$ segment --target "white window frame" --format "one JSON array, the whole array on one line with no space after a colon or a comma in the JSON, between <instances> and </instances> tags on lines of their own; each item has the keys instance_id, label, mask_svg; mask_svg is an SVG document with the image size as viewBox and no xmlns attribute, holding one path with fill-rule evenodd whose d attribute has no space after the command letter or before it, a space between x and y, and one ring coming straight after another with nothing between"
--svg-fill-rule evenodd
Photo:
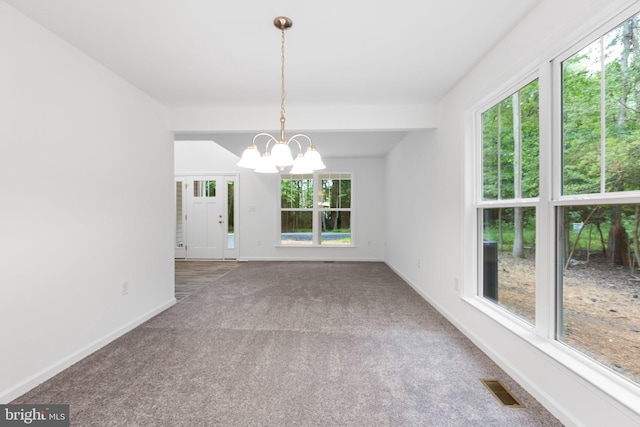
<instances>
[{"instance_id":1,"label":"white window frame","mask_svg":"<svg viewBox=\"0 0 640 427\"><path fill-rule=\"evenodd\" d=\"M535 326L514 314L506 308L493 303L483 297L483 282L478 278L482 277L482 265L483 244L480 209L527 207L534 207L536 211L536 251L535 256L537 261L541 251L538 239L540 232L540 227L538 219L540 212L541 197L512 199L483 200L482 135L482 113L486 111L529 84L538 79L539 91L541 96L541 77L538 69L521 76L494 92L491 96L474 108L469 118L471 122L473 155L472 159L473 193L471 208L473 212L473 222L472 233L464 233L473 238L471 245L465 246L475 248L473 253L474 263L473 282L473 287L462 294L473 299L477 303L496 311L510 323L514 323L523 328L530 330ZM536 262L536 300L535 304L536 316L536 326L540 315L538 298L540 275L539 266L540 262ZM540 151L542 151L542 126L540 126ZM542 176L540 176L540 186L542 186Z\"/></svg>"},{"instance_id":2,"label":"white window frame","mask_svg":"<svg viewBox=\"0 0 640 427\"><path fill-rule=\"evenodd\" d=\"M283 209L281 205L281 184L283 177L292 177L289 179L295 179L296 175L285 173L280 174L278 180L278 198L277 227L276 247L299 248L307 248L311 247L316 248L320 247L329 248L349 248L356 247L354 222L356 209L355 204L355 178L353 172L329 172L324 170L308 174L299 175L302 177L313 175L313 209ZM320 193L323 176L335 176L335 175L347 177L348 176L351 182L351 199L350 208L331 209L329 210L348 211L351 213L351 230L350 245L323 243L320 241L321 229L319 218L321 213L325 210L321 206ZM283 211L312 211L312 243L301 245L282 244L282 235L281 228Z\"/></svg>"}]
</instances>

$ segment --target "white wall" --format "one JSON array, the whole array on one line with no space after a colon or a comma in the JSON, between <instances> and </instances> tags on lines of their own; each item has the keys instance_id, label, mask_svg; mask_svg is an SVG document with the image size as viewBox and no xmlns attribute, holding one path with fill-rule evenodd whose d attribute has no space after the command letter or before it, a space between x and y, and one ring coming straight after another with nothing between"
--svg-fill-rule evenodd
<instances>
[{"instance_id":1,"label":"white wall","mask_svg":"<svg viewBox=\"0 0 640 427\"><path fill-rule=\"evenodd\" d=\"M0 402L6 403L174 302L172 229L173 223L173 187L172 182L173 142L166 126L166 112L158 103L7 5L0 1L0 118L0 181L2 246L0 256L0 323L2 330L0 357ZM128 295L122 296L123 281L129 282Z\"/></svg>"},{"instance_id":2,"label":"white wall","mask_svg":"<svg viewBox=\"0 0 640 427\"><path fill-rule=\"evenodd\" d=\"M278 247L280 237L276 233L276 226L279 221L278 213L279 195L279 174L258 174L250 171L241 177L240 188L240 222L241 226L240 237L240 258L248 260L270 260L274 259L293 260L349 260L380 261L384 259L385 232L384 227L385 206L384 193L384 160L380 158L327 158L322 160L328 167L320 173L352 173L352 194L353 200L352 235L355 247ZM255 211L248 209L255 206Z\"/></svg>"},{"instance_id":3,"label":"white wall","mask_svg":"<svg viewBox=\"0 0 640 427\"><path fill-rule=\"evenodd\" d=\"M355 159L351 158L328 158L323 160L328 167L321 173L342 172L353 174L352 190L354 207L353 228L354 247L279 247L279 237L276 232L278 223L279 193L279 174L259 174L247 169L236 167L238 157L210 141L177 141L175 155L176 174L223 173L239 173L239 191L240 195L238 204L239 220L236 228L239 239L239 260L349 260L382 261L384 257L385 236L384 223L385 210L384 189L384 160L380 158Z\"/></svg>"},{"instance_id":4,"label":"white wall","mask_svg":"<svg viewBox=\"0 0 640 427\"><path fill-rule=\"evenodd\" d=\"M518 74L550 60L572 41L576 42L595 22L634 2L603 0L545 0L474 69L440 104L440 121L437 132L411 133L386 158L387 223L388 239L385 255L387 263L405 278L511 375L567 425L599 426L604 425L640 425L638 391L628 393L622 390L613 397L594 386L592 382L575 373L579 368L567 360L560 361L550 356L552 346L531 332L527 336L512 332L462 299L456 289L456 278L463 287L471 278L465 275L465 251L463 231L468 217L465 213L465 154L469 147L465 146L465 111ZM399 213L406 218L404 226L397 228ZM414 186L404 184L409 178L414 181ZM413 211L405 211L410 205Z\"/></svg>"},{"instance_id":5,"label":"white wall","mask_svg":"<svg viewBox=\"0 0 640 427\"><path fill-rule=\"evenodd\" d=\"M174 159L175 171L175 175L202 174L234 174L242 172L246 170L235 165L240 160L236 155L221 147L213 141L175 141Z\"/></svg>"}]
</instances>

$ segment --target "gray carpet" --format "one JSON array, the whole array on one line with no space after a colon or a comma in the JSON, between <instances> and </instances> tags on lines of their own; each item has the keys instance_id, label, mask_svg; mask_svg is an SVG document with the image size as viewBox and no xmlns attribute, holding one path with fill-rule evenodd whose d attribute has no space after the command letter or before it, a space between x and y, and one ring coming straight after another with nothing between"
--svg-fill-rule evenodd
<instances>
[{"instance_id":1,"label":"gray carpet","mask_svg":"<svg viewBox=\"0 0 640 427\"><path fill-rule=\"evenodd\" d=\"M175 297L178 301L191 294L197 291L204 286L208 286L212 282L240 265L238 262L234 261L194 260L175 260Z\"/></svg>"},{"instance_id":2,"label":"gray carpet","mask_svg":"<svg viewBox=\"0 0 640 427\"><path fill-rule=\"evenodd\" d=\"M90 356L13 402L18 403L69 403L72 426L486 426L560 426L558 422L383 263L257 262L243 264L186 298L168 310ZM504 408L482 385L479 378L499 378L527 407L522 409Z\"/></svg>"}]
</instances>

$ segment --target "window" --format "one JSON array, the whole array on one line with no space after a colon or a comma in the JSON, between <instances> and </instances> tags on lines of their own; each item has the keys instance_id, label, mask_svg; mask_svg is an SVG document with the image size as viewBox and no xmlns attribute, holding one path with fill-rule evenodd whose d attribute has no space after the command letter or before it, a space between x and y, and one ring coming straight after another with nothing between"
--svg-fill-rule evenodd
<instances>
[{"instance_id":1,"label":"window","mask_svg":"<svg viewBox=\"0 0 640 427\"><path fill-rule=\"evenodd\" d=\"M558 300L557 339L587 355L630 379L640 383L640 364L638 338L640 319L638 268L640 261L639 237L640 203L640 110L640 32L638 28L639 15L635 15L605 34L597 40L560 62L562 89L561 103L562 155L560 194L556 203L558 278Z\"/></svg>"},{"instance_id":2,"label":"window","mask_svg":"<svg viewBox=\"0 0 640 427\"><path fill-rule=\"evenodd\" d=\"M193 188L193 196L201 198L204 197L208 198L211 197L216 197L216 180L198 180L194 181Z\"/></svg>"},{"instance_id":3,"label":"window","mask_svg":"<svg viewBox=\"0 0 640 427\"><path fill-rule=\"evenodd\" d=\"M475 252L478 268L477 298L489 303L480 305L509 319L516 316L534 326L531 332L562 344L567 354L609 368L611 379L623 377L640 385L640 150L640 31L638 14L600 32L601 38L590 40L554 59L550 68L541 68L540 80L518 85L477 110L477 149L474 201L477 228ZM552 101L544 105L544 115L540 115L539 94ZM539 122L551 131L541 136ZM587 357L576 356L576 351Z\"/></svg>"},{"instance_id":4,"label":"window","mask_svg":"<svg viewBox=\"0 0 640 427\"><path fill-rule=\"evenodd\" d=\"M320 175L322 193L320 202L322 209L319 213L321 225L320 242L323 244L328 244L351 245L351 179L350 174L331 174L329 175Z\"/></svg>"},{"instance_id":5,"label":"window","mask_svg":"<svg viewBox=\"0 0 640 427\"><path fill-rule=\"evenodd\" d=\"M535 322L535 262L536 198L539 193L539 122L538 81L534 80L517 91L481 112L482 158L481 199L477 204L483 250L479 252L482 275L482 295L531 323Z\"/></svg>"},{"instance_id":6,"label":"window","mask_svg":"<svg viewBox=\"0 0 640 427\"><path fill-rule=\"evenodd\" d=\"M352 202L351 183L351 174L292 175L283 173L280 180L280 192L281 196L280 211L280 229L282 245L299 245L306 246L319 245L352 246L351 221Z\"/></svg>"},{"instance_id":7,"label":"window","mask_svg":"<svg viewBox=\"0 0 640 427\"><path fill-rule=\"evenodd\" d=\"M281 175L281 244L288 245L311 245L313 242L313 214L314 210L313 201L314 194L313 187L314 180L312 175Z\"/></svg>"}]
</instances>

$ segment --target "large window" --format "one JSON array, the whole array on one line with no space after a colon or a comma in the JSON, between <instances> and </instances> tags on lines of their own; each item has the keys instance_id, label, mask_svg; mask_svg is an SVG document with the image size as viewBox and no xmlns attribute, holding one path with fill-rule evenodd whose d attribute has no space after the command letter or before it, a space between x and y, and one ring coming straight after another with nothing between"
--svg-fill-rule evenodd
<instances>
[{"instance_id":1,"label":"large window","mask_svg":"<svg viewBox=\"0 0 640 427\"><path fill-rule=\"evenodd\" d=\"M640 262L639 233L640 191L640 32L638 28L639 15L635 15L583 48L560 62L562 85L562 152L561 195L556 203L558 276L558 300L557 339L640 384L640 283L638 269Z\"/></svg>"},{"instance_id":2,"label":"large window","mask_svg":"<svg viewBox=\"0 0 640 427\"><path fill-rule=\"evenodd\" d=\"M512 319L514 315L536 327L531 330L547 339L563 344L560 348L577 358L610 370L610 378L618 378L611 371L640 384L640 42L639 14L601 32L601 38L589 40L554 59L549 69L541 68L539 80L517 85L477 110L478 151L475 196L477 227L478 296L488 303L481 305ZM548 102L541 108L538 100L542 94ZM548 132L540 134L540 123Z\"/></svg>"},{"instance_id":3,"label":"large window","mask_svg":"<svg viewBox=\"0 0 640 427\"><path fill-rule=\"evenodd\" d=\"M481 234L482 250L479 255L482 272L482 295L531 323L535 322L535 285L536 199L539 193L539 120L538 81L534 80L485 110L481 113L482 139L482 179L481 200L477 203Z\"/></svg>"},{"instance_id":4,"label":"large window","mask_svg":"<svg viewBox=\"0 0 640 427\"><path fill-rule=\"evenodd\" d=\"M298 175L282 174L280 181L281 198L280 211L280 229L282 245L323 245L346 246L352 245L352 179L351 174L335 174L305 175Z\"/></svg>"}]
</instances>

